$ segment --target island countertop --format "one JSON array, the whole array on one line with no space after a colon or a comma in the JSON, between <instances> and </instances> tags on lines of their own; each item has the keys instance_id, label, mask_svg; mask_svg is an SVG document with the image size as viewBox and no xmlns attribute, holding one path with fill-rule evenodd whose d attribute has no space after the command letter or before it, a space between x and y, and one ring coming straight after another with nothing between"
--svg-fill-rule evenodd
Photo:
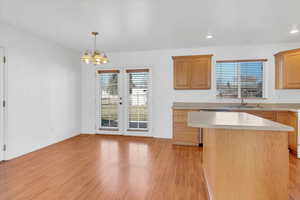
<instances>
[{"instance_id":1,"label":"island countertop","mask_svg":"<svg viewBox=\"0 0 300 200\"><path fill-rule=\"evenodd\" d=\"M293 131L295 128L285 125L250 114L241 112L225 112L203 111L188 112L188 126L202 128L211 128L234 129L254 130L277 131Z\"/></svg>"}]
</instances>

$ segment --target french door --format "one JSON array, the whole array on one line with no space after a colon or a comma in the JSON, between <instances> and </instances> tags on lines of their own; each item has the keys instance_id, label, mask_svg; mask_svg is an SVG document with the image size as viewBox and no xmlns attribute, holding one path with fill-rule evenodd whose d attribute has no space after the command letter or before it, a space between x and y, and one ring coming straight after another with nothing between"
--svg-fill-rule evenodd
<instances>
[{"instance_id":1,"label":"french door","mask_svg":"<svg viewBox=\"0 0 300 200\"><path fill-rule=\"evenodd\" d=\"M96 110L97 108L96 123L96 132L102 134L134 135L139 136L151 136L151 103L150 99L151 93L151 81L150 70L145 68L118 69L105 69L97 70L96 75L96 99L97 103Z\"/></svg>"}]
</instances>

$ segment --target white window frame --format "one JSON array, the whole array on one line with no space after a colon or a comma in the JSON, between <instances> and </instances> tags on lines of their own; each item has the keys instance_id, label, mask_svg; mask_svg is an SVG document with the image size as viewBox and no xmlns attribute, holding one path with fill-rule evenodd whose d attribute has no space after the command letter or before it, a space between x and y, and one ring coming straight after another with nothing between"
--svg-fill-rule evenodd
<instances>
[{"instance_id":1,"label":"white window frame","mask_svg":"<svg viewBox=\"0 0 300 200\"><path fill-rule=\"evenodd\" d=\"M236 98L226 97L222 97L218 95L217 82L217 75L216 68L217 62L215 62L215 67L214 74L215 78L214 83L216 91L214 92L216 92L215 97L216 95L217 99L241 99L241 87L240 76L241 78L240 70L240 66L238 66L238 80L239 78L238 85L238 97ZM262 97L246 97L242 99L264 99L268 98L267 97L267 93L266 88L267 88L266 81L266 71L265 73L266 67L266 62L262 61L261 61L263 65L263 69L262 76L263 77L262 84L263 82L262 89Z\"/></svg>"}]
</instances>

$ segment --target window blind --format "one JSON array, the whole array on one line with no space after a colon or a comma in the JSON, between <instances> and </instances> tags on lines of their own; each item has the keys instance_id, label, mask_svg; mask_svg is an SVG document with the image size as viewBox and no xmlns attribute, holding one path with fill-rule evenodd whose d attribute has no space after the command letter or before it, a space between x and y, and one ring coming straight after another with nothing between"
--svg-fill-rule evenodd
<instances>
[{"instance_id":1,"label":"window blind","mask_svg":"<svg viewBox=\"0 0 300 200\"><path fill-rule=\"evenodd\" d=\"M264 84L263 76L263 72L264 60L246 60L244 61L217 61L216 68L216 76L217 96L225 98L263 98Z\"/></svg>"},{"instance_id":2,"label":"window blind","mask_svg":"<svg viewBox=\"0 0 300 200\"><path fill-rule=\"evenodd\" d=\"M138 70L127 70L128 76L128 125L129 129L147 129L148 127L149 114L148 107L148 101L149 79L149 70L145 69L140 69Z\"/></svg>"}]
</instances>

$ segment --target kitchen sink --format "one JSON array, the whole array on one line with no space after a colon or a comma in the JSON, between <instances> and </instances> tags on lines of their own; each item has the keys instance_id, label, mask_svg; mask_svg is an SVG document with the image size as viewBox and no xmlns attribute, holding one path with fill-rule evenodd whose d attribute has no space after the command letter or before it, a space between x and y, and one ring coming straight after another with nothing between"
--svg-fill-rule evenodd
<instances>
[{"instance_id":1,"label":"kitchen sink","mask_svg":"<svg viewBox=\"0 0 300 200\"><path fill-rule=\"evenodd\" d=\"M236 109L251 108L260 108L260 106L258 105L231 105L233 106L228 106L221 108L224 109L232 109L236 108Z\"/></svg>"},{"instance_id":2,"label":"kitchen sink","mask_svg":"<svg viewBox=\"0 0 300 200\"><path fill-rule=\"evenodd\" d=\"M235 110L249 109L262 108L259 104L255 105L251 104L253 105L230 105L222 107L202 109L200 110L204 111L208 111L223 112L227 112L225 111L229 112Z\"/></svg>"}]
</instances>

